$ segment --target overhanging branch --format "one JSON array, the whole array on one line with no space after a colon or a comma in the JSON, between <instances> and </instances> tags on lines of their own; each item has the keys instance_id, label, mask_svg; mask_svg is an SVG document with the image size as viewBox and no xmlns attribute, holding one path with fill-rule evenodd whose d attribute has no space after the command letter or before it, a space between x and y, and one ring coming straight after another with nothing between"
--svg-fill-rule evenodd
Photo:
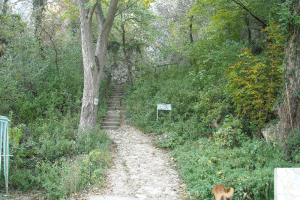
<instances>
[{"instance_id":1,"label":"overhanging branch","mask_svg":"<svg viewBox=\"0 0 300 200\"><path fill-rule=\"evenodd\" d=\"M256 16L242 3L236 0L232 0L232 1L240 6L244 9L253 17L258 21L261 23L262 23L262 24L264 28L268 25L267 24Z\"/></svg>"}]
</instances>

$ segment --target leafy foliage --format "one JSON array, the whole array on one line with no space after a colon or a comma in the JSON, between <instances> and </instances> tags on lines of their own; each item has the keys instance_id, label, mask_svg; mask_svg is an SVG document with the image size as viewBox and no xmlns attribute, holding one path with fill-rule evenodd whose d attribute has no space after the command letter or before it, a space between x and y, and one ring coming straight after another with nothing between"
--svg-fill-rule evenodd
<instances>
[{"instance_id":1,"label":"leafy foliage","mask_svg":"<svg viewBox=\"0 0 300 200\"><path fill-rule=\"evenodd\" d=\"M284 161L284 155L280 152L280 148L277 146L273 146L262 141L256 140L249 142L244 142L241 147L227 148L221 148L215 143L213 141L201 138L203 139L193 142L188 142L181 146L177 146L172 153L182 173L182 176L188 185L188 193L193 197L200 199L211 199L212 196L211 189L216 183L221 183L227 186L233 186L235 189L235 193L234 198L241 199L273 199L274 191L273 185L274 177L274 168L279 167L292 167L293 165L288 162Z\"/></svg>"},{"instance_id":2,"label":"leafy foliage","mask_svg":"<svg viewBox=\"0 0 300 200\"><path fill-rule=\"evenodd\" d=\"M11 164L9 188L16 191L41 190L47 198L54 199L71 196L84 189L90 184L98 186L104 183L104 175L107 168L109 167L111 158L109 150L111 142L106 133L99 131L99 128L92 129L84 133L80 133L76 129L80 115L71 115L70 113L65 116L61 116L58 112L53 111L46 119L39 119L27 126L23 124L10 128L10 137L12 140L10 151L14 155L11 159ZM4 184L3 176L0 178L0 185ZM13 115L9 117L13 120Z\"/></svg>"},{"instance_id":3,"label":"leafy foliage","mask_svg":"<svg viewBox=\"0 0 300 200\"><path fill-rule=\"evenodd\" d=\"M237 108L237 112L239 116L252 122L260 128L267 122L271 120L274 116L272 109L279 93L281 88L282 82L281 76L282 72L282 67L284 44L284 38L280 33L280 29L274 24L267 29L269 32L268 39L273 42L268 44L268 45L262 56L254 56L247 48L243 54L239 55L242 59L229 68L228 80L229 80L228 90L233 99L234 104Z\"/></svg>"},{"instance_id":4,"label":"leafy foliage","mask_svg":"<svg viewBox=\"0 0 300 200\"><path fill-rule=\"evenodd\" d=\"M11 121L10 126L10 153L14 155L10 160L9 189L11 193L16 193L38 191L43 198L52 199L65 199L83 190L87 190L93 186L101 186L104 182L104 175L111 159L110 150L111 141L105 132L100 132L99 127L83 133L77 130L83 87L83 71L80 40L73 36L67 26L63 30L58 27L62 27L61 21L52 22L55 18L48 19L52 24L40 24L42 33L38 39L24 23L18 15L1 16L0 35L0 44L2 48L0 59L0 75L1 79L0 92L0 114L8 116ZM101 84L99 107L99 119L103 116L107 107L107 102L106 98L109 87L109 80L104 78ZM5 189L3 176L0 176L0 185Z\"/></svg>"},{"instance_id":5,"label":"leafy foliage","mask_svg":"<svg viewBox=\"0 0 300 200\"><path fill-rule=\"evenodd\" d=\"M253 55L250 49L243 55L247 58L235 56L242 54L241 50L244 45L233 41L227 41L220 46L208 40L200 40L192 45L189 54L190 58L196 60L196 65L189 67L178 65L160 69L147 69L141 77L134 82L133 86L128 86L126 99L127 107L127 120L146 132L154 132L156 136L156 142L158 146L172 149L174 158L177 162L182 176L188 186L188 192L191 197L199 199L212 199L211 188L218 183L222 183L227 186L233 186L236 192L235 196L239 199L273 199L274 190L273 185L273 171L275 167L291 167L295 165L287 160L284 155L283 151L277 143L268 144L264 141L258 140L255 127L258 126L256 119L250 115L254 108L247 105L248 115L241 115L240 110L237 106L235 97L231 90L226 89L234 85L238 88L249 86L253 92L258 93L257 89L265 86L273 89L262 88L263 94L257 94L262 98L273 98L268 107L270 114L281 85L281 66L283 45L280 31L275 25L268 28L268 45L262 55ZM156 121L156 103L172 103L172 111L159 111ZM247 63L246 68L229 68L236 63ZM239 81L246 83L242 85L235 79L230 79L233 73L241 76ZM241 96L242 103L246 100L256 103L261 102ZM261 126L268 120L274 116L264 119ZM252 74L256 75L257 81L253 80ZM296 142L291 146L296 147ZM261 76L257 76L258 70Z\"/></svg>"},{"instance_id":6,"label":"leafy foliage","mask_svg":"<svg viewBox=\"0 0 300 200\"><path fill-rule=\"evenodd\" d=\"M286 143L288 157L284 157L281 148L276 142L269 144L257 139L259 131L265 123L276 117L272 109L278 94L280 95L284 36L280 27L270 21L281 22L281 26L295 25L299 24L299 17L292 12L293 1L277 1L261 0L237 1L219 0L176 1L175 6L166 3L168 9L155 10L162 15L159 21L154 21L154 16L143 8L149 6L150 0L141 1L135 6L129 1L125 0L120 5L120 9L110 41L120 47L122 34L119 24L123 25L125 36L123 48L130 54L130 70L136 70L136 81L127 88L126 100L127 106L126 120L146 132L155 132L158 146L171 149L183 177L187 184L190 196L199 199L211 199L212 195L211 190L212 186L221 182L227 186L234 186L237 199L273 199L273 168L278 167L293 167L299 160L299 130L293 130ZM10 187L16 192L38 190L48 199L68 198L80 190L86 189L89 184L102 184L105 171L109 165L110 156L109 149L110 141L106 134L96 129L90 130L85 134L78 132L77 128L83 85L82 59L80 55L80 44L77 38L78 21L78 12L73 5L69 10L71 24L63 25L62 20L47 13L49 24L40 19L39 29L40 33L35 36L18 15L0 15L0 76L2 81L0 86L1 114L10 116L12 120L10 131L11 149L14 156L11 160ZM106 71L109 77L117 61L123 61L126 55L117 57L121 48L108 49L109 56ZM101 82L99 120L105 112L109 80ZM172 103L172 111L159 111L157 120L156 103ZM261 32L266 24L270 24L265 31ZM63 20L68 17L64 13ZM4 181L0 179L3 188Z\"/></svg>"},{"instance_id":7,"label":"leafy foliage","mask_svg":"<svg viewBox=\"0 0 300 200\"><path fill-rule=\"evenodd\" d=\"M0 74L4 81L1 86L0 97L4 103L0 110L4 114L8 115L9 110L17 114L15 121L21 123L27 123L41 116L46 114L47 110L57 109L62 112L66 112L71 109L75 111L80 103L80 99L82 94L82 67L76 64L81 62L80 49L77 42L69 42L65 47L61 47L59 59L63 67L58 71L54 58L54 49L49 47L44 48L44 52L47 57L41 56L38 42L32 37L27 34L23 34L22 36L13 38L15 39L6 45L6 53L1 57L0 61L1 67ZM68 51L71 47L74 51Z\"/></svg>"},{"instance_id":8,"label":"leafy foliage","mask_svg":"<svg viewBox=\"0 0 300 200\"><path fill-rule=\"evenodd\" d=\"M299 144L300 134L299 130L295 129L293 130L292 130L285 142L286 150L288 155L288 159L286 160L291 160L295 162L300 162L300 148Z\"/></svg>"},{"instance_id":9,"label":"leafy foliage","mask_svg":"<svg viewBox=\"0 0 300 200\"><path fill-rule=\"evenodd\" d=\"M235 198L242 199L274 199L274 190L273 186L274 170L275 167L293 167L295 164L289 162L286 158L281 147L275 142L270 144L258 139L251 139L248 134L244 130L248 128L243 120L234 115L234 109L226 109L225 116L220 118L219 125L219 129L215 130L211 125L212 121L209 113L222 108L222 104L217 103L220 101L209 101L204 99L218 99L218 94L222 94L220 89L213 92L213 87L207 87L203 86L210 83L209 78L198 92L198 88L201 81L197 82L194 74L186 73L193 70L178 66L154 72L148 72L133 84L133 87L128 86L126 99L127 105L127 120L147 132L154 132L156 135L156 142L158 146L165 148L171 148L173 159L176 161L182 177L187 184L189 196L199 199L212 199L212 194L211 189L216 183L221 183L227 186L233 186L235 189ZM156 103L172 103L172 112L167 112L159 111L159 117L156 121ZM203 98L204 103L203 109L199 110L194 109ZM206 107L206 113L202 115L196 115L203 112ZM291 144L294 148L297 142ZM207 96L198 95L199 94L207 94ZM227 100L227 104L231 101ZM232 107L228 104L228 108ZM208 88L212 89L207 91Z\"/></svg>"},{"instance_id":10,"label":"leafy foliage","mask_svg":"<svg viewBox=\"0 0 300 200\"><path fill-rule=\"evenodd\" d=\"M241 120L233 117L232 115L227 115L229 116L226 116L221 128L215 132L214 131L213 138L214 139L216 144L217 144L221 147L226 147L224 148L231 147L237 147L242 146L243 143L249 141L250 139L247 135L247 134L242 131L243 126Z\"/></svg>"}]
</instances>

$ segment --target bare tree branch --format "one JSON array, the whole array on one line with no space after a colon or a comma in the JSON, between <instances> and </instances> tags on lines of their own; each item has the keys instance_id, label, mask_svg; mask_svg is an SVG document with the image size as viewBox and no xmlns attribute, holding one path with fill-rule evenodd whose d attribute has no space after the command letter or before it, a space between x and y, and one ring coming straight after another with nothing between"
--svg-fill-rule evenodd
<instances>
[{"instance_id":1,"label":"bare tree branch","mask_svg":"<svg viewBox=\"0 0 300 200\"><path fill-rule=\"evenodd\" d=\"M262 24L264 28L268 25L267 24L252 13L245 5L240 2L236 0L232 0L232 1L240 6L244 9L253 17L258 21L261 23L262 23Z\"/></svg>"}]
</instances>

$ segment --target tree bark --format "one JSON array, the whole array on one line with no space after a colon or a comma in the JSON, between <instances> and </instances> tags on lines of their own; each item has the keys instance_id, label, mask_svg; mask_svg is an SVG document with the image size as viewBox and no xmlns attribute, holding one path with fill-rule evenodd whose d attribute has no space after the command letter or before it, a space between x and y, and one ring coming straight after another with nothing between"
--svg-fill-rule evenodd
<instances>
[{"instance_id":1,"label":"tree bark","mask_svg":"<svg viewBox=\"0 0 300 200\"><path fill-rule=\"evenodd\" d=\"M190 38L190 42L192 45L194 41L193 38L193 16L190 17L189 33Z\"/></svg>"},{"instance_id":2,"label":"tree bark","mask_svg":"<svg viewBox=\"0 0 300 200\"><path fill-rule=\"evenodd\" d=\"M121 26L122 32L122 45L124 57L124 64L126 65L127 69L128 78L131 85L133 84L131 73L131 68L129 64L126 48L126 42L125 33L126 35L125 28L125 22L126 21L122 22ZM121 16L122 18L122 13Z\"/></svg>"},{"instance_id":3,"label":"tree bark","mask_svg":"<svg viewBox=\"0 0 300 200\"><path fill-rule=\"evenodd\" d=\"M96 126L97 122L97 118L98 104L100 83L103 70L108 39L115 16L115 14L117 11L117 4L118 0L111 0L107 16L107 19L105 19L102 11L101 2L96 3L93 7L89 9L85 7L89 0L77 0L80 14L81 28L82 50L83 61L84 71L84 85L82 103L81 113L79 127L84 131L88 127L92 127ZM97 22L98 28L98 37L96 47L96 51L93 46L92 23L92 17L96 9Z\"/></svg>"},{"instance_id":4,"label":"tree bark","mask_svg":"<svg viewBox=\"0 0 300 200\"><path fill-rule=\"evenodd\" d=\"M47 2L46 0L33 0L32 5L33 3L33 7L34 25L34 32L37 40L39 44L40 50L40 54L43 60L45 57L43 45L43 38L42 34L43 20L45 8L45 6Z\"/></svg>"},{"instance_id":5,"label":"tree bark","mask_svg":"<svg viewBox=\"0 0 300 200\"><path fill-rule=\"evenodd\" d=\"M245 17L245 20L248 31L248 46L251 47L252 43L252 36L251 32L249 18L247 14Z\"/></svg>"},{"instance_id":6,"label":"tree bark","mask_svg":"<svg viewBox=\"0 0 300 200\"><path fill-rule=\"evenodd\" d=\"M300 53L299 49L300 43L300 27L294 24L291 24L289 29L290 35L287 43L285 55L285 66L286 66L284 74L285 81L284 85L284 89L282 93L283 97L282 102L278 106L278 112L280 119L280 136L279 140L283 142L287 139L291 130L296 129L300 130L300 104L299 100L300 96L299 90L300 86ZM291 12L297 16L298 16L300 12L300 2L295 0L291 9L295 9Z\"/></svg>"}]
</instances>

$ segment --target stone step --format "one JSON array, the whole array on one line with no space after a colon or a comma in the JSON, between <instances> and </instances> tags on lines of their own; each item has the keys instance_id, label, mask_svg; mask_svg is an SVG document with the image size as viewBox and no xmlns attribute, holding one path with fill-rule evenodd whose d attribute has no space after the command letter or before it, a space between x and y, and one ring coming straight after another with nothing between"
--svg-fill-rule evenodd
<instances>
[{"instance_id":1,"label":"stone step","mask_svg":"<svg viewBox=\"0 0 300 200\"><path fill-rule=\"evenodd\" d=\"M116 84L112 86L114 87L112 88L116 87L123 88L123 85L121 84Z\"/></svg>"},{"instance_id":2,"label":"stone step","mask_svg":"<svg viewBox=\"0 0 300 200\"><path fill-rule=\"evenodd\" d=\"M111 111L123 109L122 108L120 104L118 105L109 105L108 110Z\"/></svg>"},{"instance_id":3,"label":"stone step","mask_svg":"<svg viewBox=\"0 0 300 200\"><path fill-rule=\"evenodd\" d=\"M109 114L111 115L107 115L102 119L113 119L120 120L121 116L122 115L113 115Z\"/></svg>"},{"instance_id":4,"label":"stone step","mask_svg":"<svg viewBox=\"0 0 300 200\"><path fill-rule=\"evenodd\" d=\"M120 117L117 117L113 118L105 118L101 119L104 120L101 122L119 122L120 121Z\"/></svg>"},{"instance_id":5,"label":"stone step","mask_svg":"<svg viewBox=\"0 0 300 200\"><path fill-rule=\"evenodd\" d=\"M112 99L121 99L122 98L122 94L115 94L117 95L113 95L109 98Z\"/></svg>"},{"instance_id":6,"label":"stone step","mask_svg":"<svg viewBox=\"0 0 300 200\"><path fill-rule=\"evenodd\" d=\"M114 101L116 100L109 102L109 104L120 104L122 102L118 101Z\"/></svg>"},{"instance_id":7,"label":"stone step","mask_svg":"<svg viewBox=\"0 0 300 200\"><path fill-rule=\"evenodd\" d=\"M120 120L104 120L104 122L103 120L101 124L106 125L116 125L120 124Z\"/></svg>"},{"instance_id":8,"label":"stone step","mask_svg":"<svg viewBox=\"0 0 300 200\"><path fill-rule=\"evenodd\" d=\"M109 109L106 111L106 115L120 115L121 113L120 109L118 109L112 108L114 109Z\"/></svg>"},{"instance_id":9,"label":"stone step","mask_svg":"<svg viewBox=\"0 0 300 200\"><path fill-rule=\"evenodd\" d=\"M115 93L124 93L123 89L118 89L114 88L111 90Z\"/></svg>"},{"instance_id":10,"label":"stone step","mask_svg":"<svg viewBox=\"0 0 300 200\"><path fill-rule=\"evenodd\" d=\"M103 126L100 128L104 129L109 130L114 130L118 129L119 126Z\"/></svg>"},{"instance_id":11,"label":"stone step","mask_svg":"<svg viewBox=\"0 0 300 200\"><path fill-rule=\"evenodd\" d=\"M122 102L120 101L112 101L107 104L120 104Z\"/></svg>"},{"instance_id":12,"label":"stone step","mask_svg":"<svg viewBox=\"0 0 300 200\"><path fill-rule=\"evenodd\" d=\"M115 101L113 102L109 102L108 105L120 105L121 102L119 101Z\"/></svg>"},{"instance_id":13,"label":"stone step","mask_svg":"<svg viewBox=\"0 0 300 200\"><path fill-rule=\"evenodd\" d=\"M113 92L117 94L121 93L122 95L124 93L123 89L112 89Z\"/></svg>"},{"instance_id":14,"label":"stone step","mask_svg":"<svg viewBox=\"0 0 300 200\"><path fill-rule=\"evenodd\" d=\"M116 94L112 94L111 97L116 97L121 98L123 94L124 93L118 93Z\"/></svg>"},{"instance_id":15,"label":"stone step","mask_svg":"<svg viewBox=\"0 0 300 200\"><path fill-rule=\"evenodd\" d=\"M110 101L109 104L120 104L121 103L120 99L119 101L113 100L114 101Z\"/></svg>"},{"instance_id":16,"label":"stone step","mask_svg":"<svg viewBox=\"0 0 300 200\"><path fill-rule=\"evenodd\" d=\"M121 98L117 97L113 97L108 100L111 102L120 102L121 100Z\"/></svg>"},{"instance_id":17,"label":"stone step","mask_svg":"<svg viewBox=\"0 0 300 200\"><path fill-rule=\"evenodd\" d=\"M112 89L112 93L109 99L108 108L106 114L103 118L102 120L101 127L102 129L106 129L110 130L117 129L121 122L122 106L122 97L124 92L123 91L123 85L114 85Z\"/></svg>"},{"instance_id":18,"label":"stone step","mask_svg":"<svg viewBox=\"0 0 300 200\"><path fill-rule=\"evenodd\" d=\"M117 125L120 124L121 120L121 118L115 119L113 120L109 119L105 118L107 119L103 119L103 122L102 120L101 125L109 124L113 124Z\"/></svg>"},{"instance_id":19,"label":"stone step","mask_svg":"<svg viewBox=\"0 0 300 200\"><path fill-rule=\"evenodd\" d=\"M111 106L109 107L108 107L107 111L111 111L109 112L116 111L122 109L122 107L120 106Z\"/></svg>"}]
</instances>

